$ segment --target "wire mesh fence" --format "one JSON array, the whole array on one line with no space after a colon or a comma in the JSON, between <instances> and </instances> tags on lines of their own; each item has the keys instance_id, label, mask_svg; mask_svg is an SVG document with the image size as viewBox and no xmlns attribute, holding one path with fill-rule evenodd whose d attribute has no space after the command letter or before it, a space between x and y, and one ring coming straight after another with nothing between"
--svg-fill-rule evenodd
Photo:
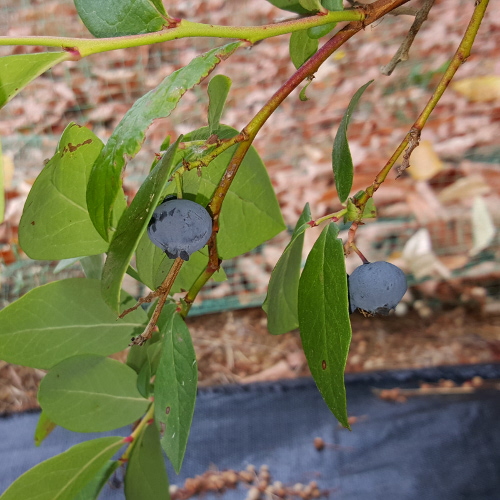
<instances>
[{"instance_id":1,"label":"wire mesh fence","mask_svg":"<svg viewBox=\"0 0 500 500\"><path fill-rule=\"evenodd\" d=\"M461 290L464 283L483 286L491 298L499 293L496 281L500 275L498 227L500 216L496 208L500 195L500 149L495 138L500 131L499 103L475 101L449 90L424 133L430 153L399 179L391 178L381 187L375 199L380 217L358 230L358 245L370 260L391 260L405 269L412 284L447 281ZM397 76L379 79L379 66L390 59L410 22L390 18L380 27L371 28L358 43L347 46L323 66L309 90L310 101L301 103L295 93L285 102L256 141L256 146L268 168L288 226L292 228L306 200L311 202L316 217L338 210L329 158L333 136L352 93L370 78L377 77L377 87L364 98L350 126L351 149L356 169L353 192L369 185L408 129L429 96L455 46L457 36L437 38L430 28L419 35L410 61L402 65ZM16 229L25 196L45 159L52 156L63 128L71 121L87 126L105 141L133 102L198 54L221 43L213 39L184 39L163 44L97 54L79 61L60 64L30 84L0 112L0 122L9 204L0 239L3 262L1 270L4 305L40 283L81 274L78 263L54 275L56 263L29 261L17 247ZM287 39L283 36L238 53L219 70L234 80L224 121L240 130L272 93L293 71L287 52ZM208 284L193 307L193 314L262 304L270 273L289 237L284 233L272 241L239 258L223 263L229 282ZM71 1L4 0L0 20L0 33L7 34L90 37ZM152 125L142 151L128 165L123 184L132 195L145 177L162 139L206 125L206 81L185 95L173 116ZM283 14L262 0L239 2L188 0L173 5L174 14L196 21L224 24L262 24L276 21ZM453 36L462 33L469 15L467 2L458 0L450 6L436 5L433 21L443 15L443 9L454 9L456 24L444 26ZM477 46L477 58L472 60L463 76L486 76L493 70L480 63L492 55L491 43ZM0 47L0 55L39 52L41 47ZM317 233L311 230L306 240L306 252L310 249ZM350 256L348 271L360 263ZM444 300L435 285L431 293ZM491 12L484 29L493 22ZM498 39L498 29L491 36Z\"/></svg>"}]
</instances>

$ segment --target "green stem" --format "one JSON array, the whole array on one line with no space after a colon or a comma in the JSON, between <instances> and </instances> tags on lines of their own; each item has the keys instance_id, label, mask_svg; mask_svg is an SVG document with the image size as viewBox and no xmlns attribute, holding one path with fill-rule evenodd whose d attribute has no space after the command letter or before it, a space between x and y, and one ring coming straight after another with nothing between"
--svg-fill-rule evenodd
<instances>
[{"instance_id":1,"label":"green stem","mask_svg":"<svg viewBox=\"0 0 500 500\"><path fill-rule=\"evenodd\" d=\"M149 407L147 413L143 417L137 426L129 437L131 439L130 443L120 459L121 462L125 462L128 461L139 436L140 436L146 427L149 423L154 417L154 402Z\"/></svg>"},{"instance_id":2,"label":"green stem","mask_svg":"<svg viewBox=\"0 0 500 500\"><path fill-rule=\"evenodd\" d=\"M358 201L356 206L360 207L362 213L367 202L385 180L397 160L408 146L408 148L404 155L404 159L402 170L409 166L409 158L412 152L418 145L420 134L428 119L434 109L460 66L466 61L470 54L472 46L485 13L489 0L478 0L474 11L466 31L461 42L456 51L450 64L445 72L427 104L401 143L386 164L377 175L372 185L368 187Z\"/></svg>"},{"instance_id":3,"label":"green stem","mask_svg":"<svg viewBox=\"0 0 500 500\"><path fill-rule=\"evenodd\" d=\"M193 161L189 161L184 165L175 171L181 175L185 172L193 169L207 166L216 158L222 153L231 147L240 142L247 139L247 135L240 133L232 138L220 141L220 145L210 150L210 152L199 158ZM205 147L207 145L207 141L201 141Z\"/></svg>"},{"instance_id":4,"label":"green stem","mask_svg":"<svg viewBox=\"0 0 500 500\"><path fill-rule=\"evenodd\" d=\"M322 222L333 219L333 220L338 219L343 216L347 213L347 208L345 208L337 212L326 215L317 219L313 221L311 221L311 227L319 226Z\"/></svg>"},{"instance_id":5,"label":"green stem","mask_svg":"<svg viewBox=\"0 0 500 500\"><path fill-rule=\"evenodd\" d=\"M111 38L90 39L86 38L57 37L43 36L10 37L4 36L0 37L0 45L31 45L61 48L76 53L81 57L85 57L97 53L131 47L154 44L187 37L208 37L240 39L253 43L261 40L334 22L351 21L361 21L366 17L362 8L348 10L316 15L268 25L243 27L211 25L191 22L186 20L175 21L174 27L166 27L160 31L152 33Z\"/></svg>"},{"instance_id":6,"label":"green stem","mask_svg":"<svg viewBox=\"0 0 500 500\"><path fill-rule=\"evenodd\" d=\"M363 7L365 14L363 22L352 22L346 26L335 35L291 76L275 93L263 107L247 125L242 132L246 138L239 145L214 193L208 207L213 217L213 233L209 247L211 252L210 263L188 292L185 299L186 303L181 314L185 317L189 310L190 306L203 286L210 278L217 268L214 261L217 255L211 256L214 252L216 237L219 226L219 216L223 201L242 162L255 137L267 120L283 101L302 81L313 75L330 56L336 50L355 34L367 26L394 9L408 2L410 0L379 0Z\"/></svg>"}]
</instances>

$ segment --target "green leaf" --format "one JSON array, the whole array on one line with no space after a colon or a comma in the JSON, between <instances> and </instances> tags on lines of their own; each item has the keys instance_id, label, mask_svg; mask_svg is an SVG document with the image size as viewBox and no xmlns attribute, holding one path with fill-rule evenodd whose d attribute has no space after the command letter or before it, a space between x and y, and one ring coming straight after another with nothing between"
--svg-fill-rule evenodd
<instances>
[{"instance_id":1,"label":"green leaf","mask_svg":"<svg viewBox=\"0 0 500 500\"><path fill-rule=\"evenodd\" d=\"M358 219L361 213L361 209L356 204L360 197L364 195L365 191L362 190L357 193L350 199L347 200L347 211L344 217L344 223L349 221L353 221ZM376 208L374 203L373 198L369 198L364 208L362 216L363 219L368 218L375 218L377 214Z\"/></svg>"},{"instance_id":2,"label":"green leaf","mask_svg":"<svg viewBox=\"0 0 500 500\"><path fill-rule=\"evenodd\" d=\"M329 23L324 25L308 28L307 33L308 37L312 39L319 39L331 32L335 27L337 23Z\"/></svg>"},{"instance_id":3,"label":"green leaf","mask_svg":"<svg viewBox=\"0 0 500 500\"><path fill-rule=\"evenodd\" d=\"M335 224L329 224L324 229L309 254L299 282L298 305L300 334L304 350L311 373L323 398L334 415L344 427L349 428L344 380L344 373L351 337L351 329L349 314L347 279L342 241L337 238L338 230Z\"/></svg>"},{"instance_id":4,"label":"green leaf","mask_svg":"<svg viewBox=\"0 0 500 500\"><path fill-rule=\"evenodd\" d=\"M43 369L48 369L65 358L79 354L97 354L105 356L120 351L127 347L131 337L142 330L147 319L143 310L139 309L127 315L124 319L118 320L100 296L100 281L77 278L72 278L47 284L34 289L0 311L0 359L13 363ZM124 293L123 309L130 306L135 302Z\"/></svg>"},{"instance_id":5,"label":"green leaf","mask_svg":"<svg viewBox=\"0 0 500 500\"><path fill-rule=\"evenodd\" d=\"M160 85L136 101L132 107L126 114L114 131L93 167L90 177L87 192L87 200L90 216L98 232L107 240L113 206L121 185L121 175L126 163L126 158L133 158L141 148L147 129L155 119L168 117L174 109L185 92L195 86L211 72L220 62L228 57L239 47L241 42L235 42L213 49L194 59L186 66L176 71L164 79Z\"/></svg>"},{"instance_id":6,"label":"green leaf","mask_svg":"<svg viewBox=\"0 0 500 500\"><path fill-rule=\"evenodd\" d=\"M127 500L167 500L170 498L169 491L169 483L160 442L160 436L156 424L146 426L147 427L134 446L133 451L128 463L125 478L125 495Z\"/></svg>"},{"instance_id":7,"label":"green leaf","mask_svg":"<svg viewBox=\"0 0 500 500\"><path fill-rule=\"evenodd\" d=\"M156 374L154 391L155 409L155 419L162 432L161 445L174 467L175 471L179 473L185 452L195 406L197 386L197 363L190 333L184 321L179 314L175 312L175 304L165 308L158 325L164 336L162 352Z\"/></svg>"},{"instance_id":8,"label":"green leaf","mask_svg":"<svg viewBox=\"0 0 500 500\"><path fill-rule=\"evenodd\" d=\"M73 500L96 500L98 497L100 492L111 476L118 468L120 466L121 462L117 460L109 460L101 469L96 475L77 495Z\"/></svg>"},{"instance_id":9,"label":"green leaf","mask_svg":"<svg viewBox=\"0 0 500 500\"><path fill-rule=\"evenodd\" d=\"M165 278L173 264L174 260L168 258L166 254L159 248L153 244L146 233L144 233L138 245L136 253L136 259L137 269L140 277L140 281L153 290L159 287ZM190 260L184 263L171 289L171 293L177 293L183 290L189 290L192 285L204 270L207 265L209 260L207 247L190 255ZM214 281L218 282L226 280L227 276L221 267L213 276Z\"/></svg>"},{"instance_id":10,"label":"green leaf","mask_svg":"<svg viewBox=\"0 0 500 500\"><path fill-rule=\"evenodd\" d=\"M2 107L33 80L58 63L69 59L72 55L68 52L48 52L29 54L6 56L0 58L0 108Z\"/></svg>"},{"instance_id":11,"label":"green leaf","mask_svg":"<svg viewBox=\"0 0 500 500\"><path fill-rule=\"evenodd\" d=\"M299 0L300 5L305 9L310 12L315 12L321 10L322 10L322 6L320 0Z\"/></svg>"},{"instance_id":12,"label":"green leaf","mask_svg":"<svg viewBox=\"0 0 500 500\"><path fill-rule=\"evenodd\" d=\"M53 274L57 274L63 270L74 265L75 264L80 261L81 257L75 257L73 258L63 259L58 262L58 263L54 269Z\"/></svg>"},{"instance_id":13,"label":"green leaf","mask_svg":"<svg viewBox=\"0 0 500 500\"><path fill-rule=\"evenodd\" d=\"M220 215L220 228L217 238L218 255L224 260L233 258L249 251L286 229L275 193L266 169L256 150L252 146L247 153L225 198ZM184 196L205 206L211 198L231 159L238 145L235 145L217 157L207 168L203 168L200 178L194 169L183 175L184 182L183 187ZM185 135L184 140L189 141L209 138L207 126ZM222 139L228 139L238 134L237 130L222 124L216 134ZM166 194L175 192L175 186L171 185L167 190Z\"/></svg>"},{"instance_id":14,"label":"green leaf","mask_svg":"<svg viewBox=\"0 0 500 500\"><path fill-rule=\"evenodd\" d=\"M299 94L299 99L302 101L306 101L310 99L306 96L307 89L312 82L312 78L309 79L307 79L307 83L306 84L301 90Z\"/></svg>"},{"instance_id":15,"label":"green leaf","mask_svg":"<svg viewBox=\"0 0 500 500\"><path fill-rule=\"evenodd\" d=\"M167 16L168 15L162 2L162 0L149 0L155 7L163 16Z\"/></svg>"},{"instance_id":16,"label":"green leaf","mask_svg":"<svg viewBox=\"0 0 500 500\"><path fill-rule=\"evenodd\" d=\"M9 487L0 498L2 500L74 500L75 496L81 491L124 444L122 437L104 437L75 445L65 452L49 459L37 465L22 475L13 483Z\"/></svg>"},{"instance_id":17,"label":"green leaf","mask_svg":"<svg viewBox=\"0 0 500 500\"><path fill-rule=\"evenodd\" d=\"M57 425L49 419L44 411L41 411L37 426L35 430L34 439L36 446L40 446L47 436L54 430Z\"/></svg>"},{"instance_id":18,"label":"green leaf","mask_svg":"<svg viewBox=\"0 0 500 500\"><path fill-rule=\"evenodd\" d=\"M340 11L344 10L343 4L343 0L321 0L321 5L329 11Z\"/></svg>"},{"instance_id":19,"label":"green leaf","mask_svg":"<svg viewBox=\"0 0 500 500\"><path fill-rule=\"evenodd\" d=\"M299 0L266 0L271 4L283 10L294 12L300 14L310 14L310 12L301 5Z\"/></svg>"},{"instance_id":20,"label":"green leaf","mask_svg":"<svg viewBox=\"0 0 500 500\"><path fill-rule=\"evenodd\" d=\"M315 54L318 49L319 43L317 39L313 39L308 36L308 30L300 30L292 33L290 38L289 49L291 59L294 65L298 70L311 56Z\"/></svg>"},{"instance_id":21,"label":"green leaf","mask_svg":"<svg viewBox=\"0 0 500 500\"><path fill-rule=\"evenodd\" d=\"M88 279L101 279L102 272L103 268L103 258L102 254L101 254L84 257L80 259L80 263L85 274Z\"/></svg>"},{"instance_id":22,"label":"green leaf","mask_svg":"<svg viewBox=\"0 0 500 500\"><path fill-rule=\"evenodd\" d=\"M136 387L137 375L133 369L117 360L93 355L81 355L66 359L52 368L40 383L38 399L43 410L52 421L65 428L77 432L101 432L116 429L131 423L141 417L146 411L151 402L142 397Z\"/></svg>"},{"instance_id":23,"label":"green leaf","mask_svg":"<svg viewBox=\"0 0 500 500\"><path fill-rule=\"evenodd\" d=\"M304 232L310 226L306 223L311 220L311 214L308 202L307 203L296 225L290 241L276 265L271 275L266 298L262 306L268 317L268 329L271 334L278 335L295 329L299 326L298 317L298 290L301 267Z\"/></svg>"},{"instance_id":24,"label":"green leaf","mask_svg":"<svg viewBox=\"0 0 500 500\"><path fill-rule=\"evenodd\" d=\"M208 111L209 134L211 135L217 131L228 94L232 83L229 77L222 75L215 75L210 81L208 87L209 104Z\"/></svg>"},{"instance_id":25,"label":"green leaf","mask_svg":"<svg viewBox=\"0 0 500 500\"><path fill-rule=\"evenodd\" d=\"M147 33L158 31L162 29L165 24L168 24L163 16L165 12L158 10L158 0L107 0L103 2L99 0L74 0L75 5L79 16L89 31L97 38L114 37Z\"/></svg>"},{"instance_id":26,"label":"green leaf","mask_svg":"<svg viewBox=\"0 0 500 500\"><path fill-rule=\"evenodd\" d=\"M165 185L168 180L175 153L182 136L180 136L177 140L167 151L140 187L136 195L120 220L116 232L110 245L106 261L103 270L101 291L105 301L115 311L119 311L121 285L139 241L143 233L146 229L151 216L157 205Z\"/></svg>"},{"instance_id":27,"label":"green leaf","mask_svg":"<svg viewBox=\"0 0 500 500\"><path fill-rule=\"evenodd\" d=\"M4 163L2 149L2 144L0 139L0 225L4 221L5 207L5 199L4 178Z\"/></svg>"},{"instance_id":28,"label":"green leaf","mask_svg":"<svg viewBox=\"0 0 500 500\"><path fill-rule=\"evenodd\" d=\"M22 248L32 259L55 260L102 253L108 250L109 245L94 228L87 209L86 194L87 181L94 162L103 148L102 142L88 129L72 123L66 127L59 142L55 155L51 158L37 178L27 198L19 227L19 240ZM125 208L126 203L122 192L117 201L115 208L115 224Z\"/></svg>"},{"instance_id":29,"label":"green leaf","mask_svg":"<svg viewBox=\"0 0 500 500\"><path fill-rule=\"evenodd\" d=\"M365 89L374 81L372 80L364 85L356 92L351 100L347 109L342 119L336 134L333 147L332 158L332 163L336 187L340 201L345 202L349 195L353 181L353 172L354 168L347 138L347 129L352 113Z\"/></svg>"}]
</instances>

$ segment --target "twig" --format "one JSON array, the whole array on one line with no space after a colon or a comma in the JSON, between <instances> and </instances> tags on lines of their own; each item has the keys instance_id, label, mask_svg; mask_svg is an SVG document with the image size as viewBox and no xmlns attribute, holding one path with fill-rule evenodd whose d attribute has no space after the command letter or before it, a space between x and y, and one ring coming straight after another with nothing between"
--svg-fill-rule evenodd
<instances>
[{"instance_id":1,"label":"twig","mask_svg":"<svg viewBox=\"0 0 500 500\"><path fill-rule=\"evenodd\" d=\"M313 75L319 68L337 49L358 32L398 7L408 2L410 0L378 0L374 3L361 7L364 14L364 20L351 22L338 32L328 41L283 84L252 119L241 132L247 138L240 142L220 182L213 195L208 207L214 221L212 237L215 241L219 226L219 218L222 204L244 158L258 132L278 107L304 80ZM183 318L187 315L190 305L203 285L207 282L217 269L220 262L217 255L210 251L210 261L206 269L187 293L181 312Z\"/></svg>"},{"instance_id":2,"label":"twig","mask_svg":"<svg viewBox=\"0 0 500 500\"><path fill-rule=\"evenodd\" d=\"M381 73L387 76L391 75L395 68L400 62L408 60L409 56L409 51L414 40L419 31L426 20L429 12L433 5L435 0L425 0L425 1L422 7L417 13L414 21L405 39L390 62L386 65L380 68Z\"/></svg>"},{"instance_id":3,"label":"twig","mask_svg":"<svg viewBox=\"0 0 500 500\"><path fill-rule=\"evenodd\" d=\"M129 312L140 305L140 303L151 302L154 298L159 297L159 300L151 317L143 333L132 339L130 346L137 345L141 346L151 337L153 333L162 310L168 298L168 295L180 271L184 261L180 258L176 258L165 279L161 286L155 291L150 293L147 297L140 299L136 305L127 312Z\"/></svg>"},{"instance_id":4,"label":"twig","mask_svg":"<svg viewBox=\"0 0 500 500\"><path fill-rule=\"evenodd\" d=\"M419 136L429 117L439 101L460 66L466 61L470 54L472 47L486 10L489 0L477 0L475 6L471 19L462 40L455 53L448 67L437 86L427 104L401 143L386 164L377 175L372 184L366 188L364 194L359 197L356 204L360 209L360 213L363 213L365 205L384 181L398 159L405 151L406 166L408 166L411 152L415 149ZM353 236L349 231L349 237Z\"/></svg>"}]
</instances>

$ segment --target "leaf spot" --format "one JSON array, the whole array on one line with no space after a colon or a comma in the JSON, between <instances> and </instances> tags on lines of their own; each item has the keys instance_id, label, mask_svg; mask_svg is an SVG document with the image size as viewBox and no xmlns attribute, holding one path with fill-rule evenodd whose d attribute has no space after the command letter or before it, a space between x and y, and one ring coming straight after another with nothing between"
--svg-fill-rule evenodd
<instances>
[{"instance_id":1,"label":"leaf spot","mask_svg":"<svg viewBox=\"0 0 500 500\"><path fill-rule=\"evenodd\" d=\"M171 409L169 406L167 407L166 408L165 413L168 415L170 413Z\"/></svg>"},{"instance_id":2,"label":"leaf spot","mask_svg":"<svg viewBox=\"0 0 500 500\"><path fill-rule=\"evenodd\" d=\"M326 370L327 365L325 360L322 360L322 369L325 370Z\"/></svg>"}]
</instances>

